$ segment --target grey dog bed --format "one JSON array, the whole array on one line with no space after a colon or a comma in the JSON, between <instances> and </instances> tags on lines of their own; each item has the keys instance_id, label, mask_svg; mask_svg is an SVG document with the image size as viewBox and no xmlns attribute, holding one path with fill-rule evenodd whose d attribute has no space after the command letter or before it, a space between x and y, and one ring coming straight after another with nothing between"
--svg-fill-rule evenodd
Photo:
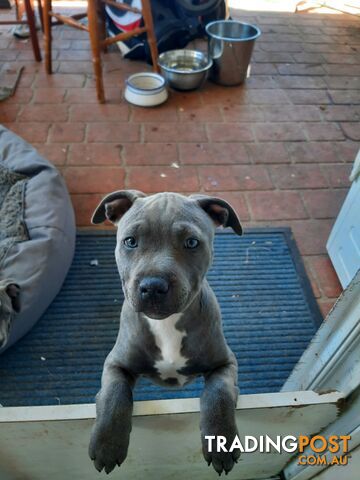
<instances>
[{"instance_id":1,"label":"grey dog bed","mask_svg":"<svg viewBox=\"0 0 360 480\"><path fill-rule=\"evenodd\" d=\"M28 332L45 311L59 291L71 264L75 246L75 224L74 213L66 186L57 169L39 155L35 149L10 131L0 125L0 284L5 285L9 281L20 285L20 312L14 315L11 321L10 335L7 344L0 349L0 354Z\"/></svg>"}]
</instances>

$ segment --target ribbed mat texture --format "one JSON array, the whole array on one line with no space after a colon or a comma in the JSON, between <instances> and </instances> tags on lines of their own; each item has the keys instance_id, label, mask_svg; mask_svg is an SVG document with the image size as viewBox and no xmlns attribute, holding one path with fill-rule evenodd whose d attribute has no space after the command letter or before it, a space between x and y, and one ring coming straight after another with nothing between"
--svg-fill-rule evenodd
<instances>
[{"instance_id":1,"label":"ribbed mat texture","mask_svg":"<svg viewBox=\"0 0 360 480\"><path fill-rule=\"evenodd\" d=\"M119 315L123 297L114 258L115 236L106 232L78 234L75 259L60 293L30 333L0 357L0 405L12 406L91 403L100 386L101 373L104 360L114 343L118 331ZM287 231L261 229L247 232L242 238L230 233L217 233L215 240L215 260L208 277L221 306L225 336L239 363L239 383L242 394L274 392L280 389L315 332L318 319L318 312L298 258ZM164 389L142 379L137 385L134 397L138 400L197 397L201 394L202 379L181 389Z\"/></svg>"}]
</instances>

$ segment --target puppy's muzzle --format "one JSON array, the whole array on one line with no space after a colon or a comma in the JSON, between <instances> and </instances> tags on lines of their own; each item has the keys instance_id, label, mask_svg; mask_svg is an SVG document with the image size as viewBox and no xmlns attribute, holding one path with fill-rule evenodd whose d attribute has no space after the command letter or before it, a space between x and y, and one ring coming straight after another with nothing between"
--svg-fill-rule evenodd
<instances>
[{"instance_id":1,"label":"puppy's muzzle","mask_svg":"<svg viewBox=\"0 0 360 480\"><path fill-rule=\"evenodd\" d=\"M149 302L153 303L158 302L164 302L165 298L169 291L169 283L161 277L144 277L139 284L139 291L140 297L143 302Z\"/></svg>"},{"instance_id":2,"label":"puppy's muzzle","mask_svg":"<svg viewBox=\"0 0 360 480\"><path fill-rule=\"evenodd\" d=\"M173 313L174 313L173 309L176 304L174 301L174 289L172 288L167 280L161 277L154 276L152 277L146 277L142 278L138 285L138 290L137 295L138 301L136 310L141 312L153 318L164 318Z\"/></svg>"}]
</instances>

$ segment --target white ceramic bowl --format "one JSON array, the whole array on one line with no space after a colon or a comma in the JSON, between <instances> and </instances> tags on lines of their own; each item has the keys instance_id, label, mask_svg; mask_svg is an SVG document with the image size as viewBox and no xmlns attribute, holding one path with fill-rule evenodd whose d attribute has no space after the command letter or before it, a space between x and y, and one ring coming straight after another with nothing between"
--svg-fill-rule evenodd
<instances>
[{"instance_id":1,"label":"white ceramic bowl","mask_svg":"<svg viewBox=\"0 0 360 480\"><path fill-rule=\"evenodd\" d=\"M148 107L160 105L166 101L168 97L168 93L166 87L166 81L161 75L149 72L142 73L138 73L130 76L126 81L126 86L124 94L125 99L130 103L139 106Z\"/></svg>"}]
</instances>

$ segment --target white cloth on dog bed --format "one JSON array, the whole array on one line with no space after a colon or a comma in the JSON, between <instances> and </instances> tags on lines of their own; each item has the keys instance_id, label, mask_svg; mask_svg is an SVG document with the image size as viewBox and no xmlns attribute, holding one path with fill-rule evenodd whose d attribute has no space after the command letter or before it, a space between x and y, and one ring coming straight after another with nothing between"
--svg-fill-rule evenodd
<instances>
[{"instance_id":1,"label":"white cloth on dog bed","mask_svg":"<svg viewBox=\"0 0 360 480\"><path fill-rule=\"evenodd\" d=\"M0 125L0 166L19 175L24 180L22 208L22 219L27 231L27 239L16 237L12 231L9 239L2 238L2 242L7 242L6 251L0 259L0 282L10 279L20 286L20 312L12 317L8 342L0 349L0 353L12 345L31 329L50 304L59 291L71 264L74 252L76 232L74 214L70 198L65 183L56 168L38 154L35 149L10 131Z\"/></svg>"}]
</instances>

